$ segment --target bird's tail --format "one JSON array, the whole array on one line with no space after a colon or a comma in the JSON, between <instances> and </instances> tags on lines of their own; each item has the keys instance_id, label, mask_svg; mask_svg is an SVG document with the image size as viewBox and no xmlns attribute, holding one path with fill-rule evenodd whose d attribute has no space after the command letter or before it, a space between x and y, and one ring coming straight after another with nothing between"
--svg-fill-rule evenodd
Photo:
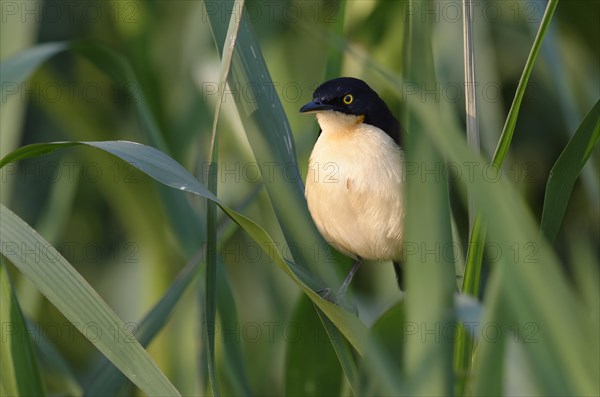
<instances>
[{"instance_id":1,"label":"bird's tail","mask_svg":"<svg viewBox=\"0 0 600 397\"><path fill-rule=\"evenodd\" d=\"M403 291L405 290L405 283L403 269L403 262L399 261L393 261L393 265L396 276L397 283L400 290Z\"/></svg>"}]
</instances>

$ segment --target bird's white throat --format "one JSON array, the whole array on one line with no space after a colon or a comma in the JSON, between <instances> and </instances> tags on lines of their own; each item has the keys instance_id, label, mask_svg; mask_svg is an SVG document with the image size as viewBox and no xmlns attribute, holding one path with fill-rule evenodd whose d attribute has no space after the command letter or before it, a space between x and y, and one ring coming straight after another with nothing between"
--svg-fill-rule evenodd
<instances>
[{"instance_id":1,"label":"bird's white throat","mask_svg":"<svg viewBox=\"0 0 600 397\"><path fill-rule=\"evenodd\" d=\"M335 111L322 111L316 113L316 117L322 131L337 131L346 129L351 128L355 128L357 124L361 123L364 118L363 116L359 116L347 114Z\"/></svg>"}]
</instances>

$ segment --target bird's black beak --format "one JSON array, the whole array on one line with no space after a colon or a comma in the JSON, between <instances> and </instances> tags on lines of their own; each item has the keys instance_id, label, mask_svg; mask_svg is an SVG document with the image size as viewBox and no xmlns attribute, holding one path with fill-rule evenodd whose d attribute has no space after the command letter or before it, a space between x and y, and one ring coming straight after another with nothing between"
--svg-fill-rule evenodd
<instances>
[{"instance_id":1,"label":"bird's black beak","mask_svg":"<svg viewBox=\"0 0 600 397\"><path fill-rule=\"evenodd\" d=\"M331 105L322 103L320 100L315 99L315 100L306 104L300 108L300 113L310 113L319 111L324 110L332 110L333 108Z\"/></svg>"}]
</instances>

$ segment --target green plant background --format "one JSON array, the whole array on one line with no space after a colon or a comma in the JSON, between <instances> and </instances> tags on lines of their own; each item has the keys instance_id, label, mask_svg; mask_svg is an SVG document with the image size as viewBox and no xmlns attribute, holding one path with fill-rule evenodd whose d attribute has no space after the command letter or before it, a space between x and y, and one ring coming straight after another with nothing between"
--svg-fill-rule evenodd
<instances>
[{"instance_id":1,"label":"green plant background","mask_svg":"<svg viewBox=\"0 0 600 397\"><path fill-rule=\"evenodd\" d=\"M556 8L526 86L500 182L486 166L493 156L546 7L545 1L482 1L474 7L476 90L482 155L468 151L464 134L464 92L461 3L441 1L246 1L244 19L230 22L232 2L173 1L2 2L0 157L29 144L63 141L134 141L160 149L202 182L194 192L204 198L216 191L222 209L207 230L207 200L157 184L184 181L182 170L159 179L168 163L144 148L119 155L114 146L77 146L2 164L1 202L50 242L97 293L94 310L108 310L99 304L103 299L123 323L103 323L105 335L135 336L147 349L129 363L109 358L131 379L159 369L169 380L136 384L146 394L168 393L237 395L492 394L599 395L600 289L598 247L600 239L600 185L598 181L599 2L562 0ZM408 288L404 296L397 290L390 264L367 263L352 284L349 304L360 316L320 301L312 291L337 286L351 262L324 245L311 222L303 200L301 182L318 129L314 119L297 113L321 81L341 75L362 77L383 96L408 130L408 159L418 167L408 180L409 242L435 248L430 255L422 249L408 258ZM79 296L62 306L48 302L49 296L5 250L21 223L3 210L2 318L2 395L129 395L142 392L109 366L92 342L76 329L69 315ZM471 191L488 229L478 296L473 300L453 299L455 285L461 287L469 238L469 217L466 200ZM226 65L219 56L233 56L217 128L217 174L207 175L214 113ZM458 321L480 324L474 331L475 350L456 325ZM235 53L222 46L232 36L231 26L239 28ZM443 161L463 173L448 179ZM157 167L138 171L140 158ZM205 316L215 309L216 322ZM227 208L246 216L238 219Z\"/></svg>"}]
</instances>

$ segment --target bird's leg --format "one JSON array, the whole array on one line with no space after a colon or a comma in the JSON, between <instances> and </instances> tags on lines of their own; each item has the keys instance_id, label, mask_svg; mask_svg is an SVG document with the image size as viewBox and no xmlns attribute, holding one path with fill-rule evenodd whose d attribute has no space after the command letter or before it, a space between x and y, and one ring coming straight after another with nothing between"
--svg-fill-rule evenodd
<instances>
[{"instance_id":1,"label":"bird's leg","mask_svg":"<svg viewBox=\"0 0 600 397\"><path fill-rule=\"evenodd\" d=\"M336 301L341 302L344 298L346 294L347 289L357 271L362 263L362 258L359 257L355 262L352 267L350 271L344 280L341 286L336 295Z\"/></svg>"}]
</instances>

